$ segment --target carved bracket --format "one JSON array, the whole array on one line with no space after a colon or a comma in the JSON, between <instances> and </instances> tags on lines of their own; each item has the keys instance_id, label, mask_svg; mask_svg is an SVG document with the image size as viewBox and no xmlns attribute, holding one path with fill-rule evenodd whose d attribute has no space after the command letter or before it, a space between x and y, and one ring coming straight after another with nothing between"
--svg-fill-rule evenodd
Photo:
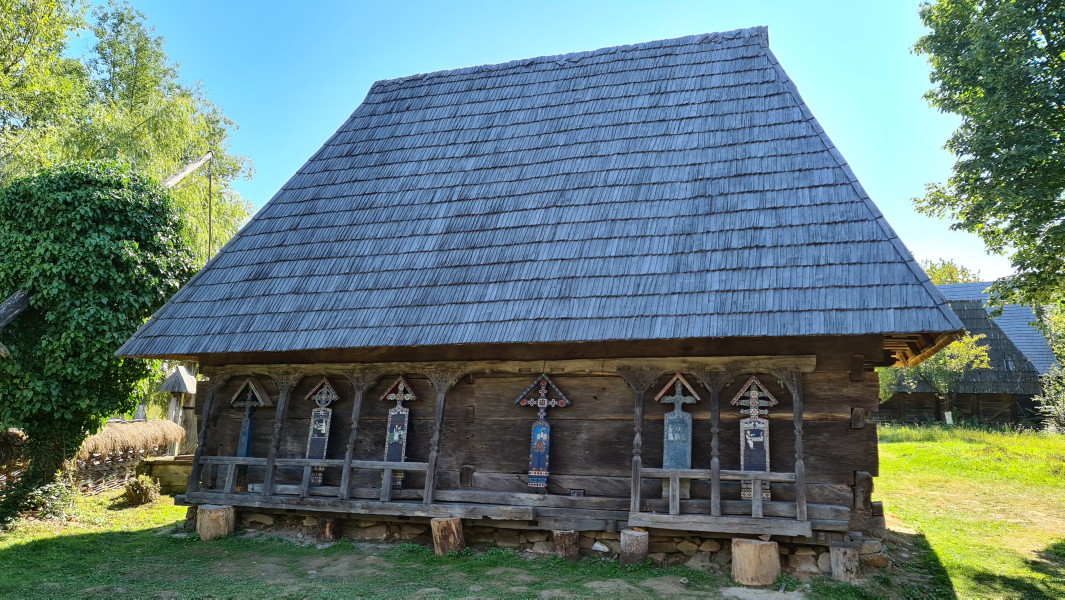
<instances>
[{"instance_id":1,"label":"carved bracket","mask_svg":"<svg viewBox=\"0 0 1065 600\"><path fill-rule=\"evenodd\" d=\"M458 382L467 372L466 368L455 366L439 366L422 369L422 374L424 374L437 392L438 394L446 392Z\"/></svg>"},{"instance_id":2,"label":"carved bracket","mask_svg":"<svg viewBox=\"0 0 1065 600\"><path fill-rule=\"evenodd\" d=\"M657 380L663 372L660 368L648 367L636 367L627 365L617 367L616 372L636 393L645 393Z\"/></svg>"},{"instance_id":3,"label":"carved bracket","mask_svg":"<svg viewBox=\"0 0 1065 600\"><path fill-rule=\"evenodd\" d=\"M380 370L366 367L351 367L345 374L345 376L354 389L356 393L364 393L375 385L379 379L384 375Z\"/></svg>"}]
</instances>

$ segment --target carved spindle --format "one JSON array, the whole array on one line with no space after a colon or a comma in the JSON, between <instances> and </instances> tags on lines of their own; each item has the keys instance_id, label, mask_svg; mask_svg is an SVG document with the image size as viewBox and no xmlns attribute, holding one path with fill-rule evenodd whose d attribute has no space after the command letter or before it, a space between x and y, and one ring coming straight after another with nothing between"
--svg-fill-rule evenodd
<instances>
[{"instance_id":1,"label":"carved spindle","mask_svg":"<svg viewBox=\"0 0 1065 600\"><path fill-rule=\"evenodd\" d=\"M720 455L720 394L732 381L737 373L729 371L695 371L695 375L710 392L711 426L711 516L721 516Z\"/></svg>"},{"instance_id":2,"label":"carved spindle","mask_svg":"<svg viewBox=\"0 0 1065 600\"><path fill-rule=\"evenodd\" d=\"M227 383L234 373L227 369L212 369L204 371L208 378L208 387L201 417L201 425L198 437L198 441L191 469L190 478L188 485L188 492L199 492L202 467L200 461L203 455L206 442L209 419L214 408L214 403L218 390Z\"/></svg>"},{"instance_id":3,"label":"carved spindle","mask_svg":"<svg viewBox=\"0 0 1065 600\"><path fill-rule=\"evenodd\" d=\"M642 482L642 431L645 394L663 372L659 369L622 366L617 369L617 373L634 390L634 437L632 455L632 477L630 495L630 512L636 513L640 511L641 498L640 493Z\"/></svg>"},{"instance_id":4,"label":"carved spindle","mask_svg":"<svg viewBox=\"0 0 1065 600\"><path fill-rule=\"evenodd\" d=\"M268 452L266 470L262 492L264 496L271 496L274 490L275 472L275 464L281 439L282 425L286 415L288 402L292 391L303 377L303 373L293 369L281 369L271 376L279 391L279 397L275 412L272 436Z\"/></svg>"},{"instance_id":5,"label":"carved spindle","mask_svg":"<svg viewBox=\"0 0 1065 600\"><path fill-rule=\"evenodd\" d=\"M432 504L435 486L436 465L438 460L440 440L442 431L446 396L447 392L451 389L466 372L460 367L439 367L426 369L424 373L437 392L434 419L434 428L433 435L430 441L430 453L428 459L423 500L424 504Z\"/></svg>"},{"instance_id":6,"label":"carved spindle","mask_svg":"<svg viewBox=\"0 0 1065 600\"><path fill-rule=\"evenodd\" d=\"M365 393L374 386L381 376L379 372L367 369L354 369L345 375L354 390L354 398L351 415L351 428L346 447L343 470L339 495L340 499L350 499L351 465L358 436L358 426L361 414L361 409Z\"/></svg>"}]
</instances>

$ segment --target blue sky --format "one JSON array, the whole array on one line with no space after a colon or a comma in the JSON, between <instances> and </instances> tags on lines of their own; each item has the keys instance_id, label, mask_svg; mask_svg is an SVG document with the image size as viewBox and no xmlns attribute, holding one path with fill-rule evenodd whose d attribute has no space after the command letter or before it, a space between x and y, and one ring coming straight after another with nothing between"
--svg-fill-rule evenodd
<instances>
[{"instance_id":1,"label":"blue sky","mask_svg":"<svg viewBox=\"0 0 1065 600\"><path fill-rule=\"evenodd\" d=\"M232 151L253 159L255 179L237 183L238 191L260 208L357 107L374 81L419 73L767 24L771 47L814 113L893 227L918 259L949 258L980 271L986 279L1009 273L1008 260L986 254L977 237L948 229L950 224L916 214L909 199L922 194L926 183L946 180L954 158L941 148L958 121L929 107L921 95L930 87L926 61L908 50L923 31L916 1L798 1L748 0L567 2L379 1L280 2L273 0L132 0L166 41L166 52L180 66L183 81L200 83L207 93L241 127L232 137Z\"/></svg>"}]
</instances>

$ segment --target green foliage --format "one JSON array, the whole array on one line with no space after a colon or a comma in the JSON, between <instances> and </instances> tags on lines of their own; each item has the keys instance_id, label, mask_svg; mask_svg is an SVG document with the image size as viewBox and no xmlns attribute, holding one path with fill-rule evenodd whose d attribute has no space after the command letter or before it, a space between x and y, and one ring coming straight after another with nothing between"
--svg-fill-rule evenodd
<instances>
[{"instance_id":1,"label":"green foliage","mask_svg":"<svg viewBox=\"0 0 1065 600\"><path fill-rule=\"evenodd\" d=\"M46 519L62 519L74 513L77 494L68 480L59 480L35 489L29 495L25 506L26 510L34 511L37 518Z\"/></svg>"},{"instance_id":2,"label":"green foliage","mask_svg":"<svg viewBox=\"0 0 1065 600\"><path fill-rule=\"evenodd\" d=\"M1042 415L1044 427L1049 431L1065 434L1065 367L1057 365L1041 378L1042 393L1034 398Z\"/></svg>"},{"instance_id":3,"label":"green foliage","mask_svg":"<svg viewBox=\"0 0 1065 600\"><path fill-rule=\"evenodd\" d=\"M211 149L216 158L173 188L172 196L187 219L186 237L199 265L239 229L251 213L251 205L232 189L232 181L252 174L248 159L228 152L228 136L237 126L197 88L183 85L178 81L178 68L166 57L162 39L145 22L145 16L128 5L114 2L95 9L91 21L84 29L96 42L81 62L61 58L63 35L82 31L79 8L64 5L71 18L56 21L57 42L43 47L29 63L65 65L64 79L56 77L56 66L49 81L64 81L65 95L50 104L45 114L62 116L46 123L24 115L0 124L0 178L29 173L43 167L74 161L101 160L127 162L144 174L162 181ZM208 249L208 172L213 175L212 190L213 247ZM24 11L39 3L35 0L0 0ZM13 25L13 35L26 35L32 24Z\"/></svg>"},{"instance_id":4,"label":"green foliage","mask_svg":"<svg viewBox=\"0 0 1065 600\"><path fill-rule=\"evenodd\" d=\"M941 259L936 261L930 260L924 260L920 262L921 266L929 277L933 284L939 285L944 284L969 283L973 283L981 281L980 272L971 270L951 260Z\"/></svg>"},{"instance_id":5,"label":"green foliage","mask_svg":"<svg viewBox=\"0 0 1065 600\"><path fill-rule=\"evenodd\" d=\"M135 479L128 481L124 487L122 498L129 505L133 506L147 504L159 500L161 492L160 484L158 480L148 475L140 475Z\"/></svg>"},{"instance_id":6,"label":"green foliage","mask_svg":"<svg viewBox=\"0 0 1065 600\"><path fill-rule=\"evenodd\" d=\"M968 334L916 366L910 367L887 367L877 368L879 379L879 394L881 402L885 402L898 392L910 393L915 392L919 383L925 383L945 404L944 411L952 410L953 399L957 392L957 385L968 372L974 369L982 369L991 368L986 346L979 344L980 340L987 336Z\"/></svg>"},{"instance_id":7,"label":"green foliage","mask_svg":"<svg viewBox=\"0 0 1065 600\"><path fill-rule=\"evenodd\" d=\"M182 222L170 198L156 184L124 166L104 163L83 163L48 169L34 176L17 179L0 188L0 250L6 259L0 265L0 296L5 297L20 289L31 292L30 307L2 332L11 356L0 361L0 425L22 429L28 437L27 450L32 465L22 480L29 487L49 482L61 462L76 450L85 436L97 429L104 417L134 408L133 386L148 374L145 361L118 359L113 352L192 275L191 256L183 245ZM0 521L10 517L22 500L7 493L0 507Z\"/></svg>"},{"instance_id":8,"label":"green foliage","mask_svg":"<svg viewBox=\"0 0 1065 600\"><path fill-rule=\"evenodd\" d=\"M961 117L962 123L945 146L958 158L948 183L929 185L925 197L917 201L918 210L927 215L955 219L954 227L978 234L991 252L1009 252L1016 274L996 285L995 291L1024 304L1060 302L1065 298L1065 142L1065 36L1065 9L1059 0L941 0L921 7L921 19L931 31L916 42L915 51L928 56L934 88L925 96L934 107Z\"/></svg>"}]
</instances>

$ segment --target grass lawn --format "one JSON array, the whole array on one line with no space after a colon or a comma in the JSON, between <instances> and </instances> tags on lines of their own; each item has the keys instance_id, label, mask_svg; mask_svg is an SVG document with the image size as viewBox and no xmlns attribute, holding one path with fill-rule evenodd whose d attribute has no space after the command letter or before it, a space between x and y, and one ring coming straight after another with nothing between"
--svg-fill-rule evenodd
<instances>
[{"instance_id":1,"label":"grass lawn","mask_svg":"<svg viewBox=\"0 0 1065 600\"><path fill-rule=\"evenodd\" d=\"M339 543L328 547L303 546L267 535L233 537L203 544L181 529L186 509L174 506L170 497L140 508L123 506L116 493L79 499L73 520L23 520L15 530L0 534L0 598L375 598L437 597L524 598L614 598L719 597L723 587L734 585L728 577L685 568L619 567L616 562L585 559L575 564L546 558L532 559L500 548L440 558L423 546ZM962 598L1065 599L1065 437L1023 433L998 433L961 428L881 427L881 470L875 497L884 501L895 530L888 538L895 566L869 575L860 588L818 577L805 585L790 576L781 577L790 591L802 586L807 598L833 600L921 600Z\"/></svg>"},{"instance_id":2,"label":"grass lawn","mask_svg":"<svg viewBox=\"0 0 1065 600\"><path fill-rule=\"evenodd\" d=\"M963 428L882 426L880 432L881 471L875 497L884 501L886 513L896 515L925 538L933 553L928 559L941 564L958 598L1065 599L1065 436L1023 432L997 432Z\"/></svg>"}]
</instances>

